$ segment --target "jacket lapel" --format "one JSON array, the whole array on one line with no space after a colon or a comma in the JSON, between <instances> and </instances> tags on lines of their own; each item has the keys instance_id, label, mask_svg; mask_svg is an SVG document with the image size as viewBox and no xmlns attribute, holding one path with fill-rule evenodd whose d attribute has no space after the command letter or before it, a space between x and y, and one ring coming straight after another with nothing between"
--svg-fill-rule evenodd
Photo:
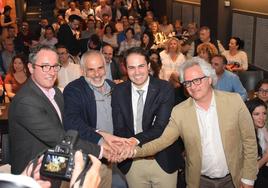
<instances>
[{"instance_id":1,"label":"jacket lapel","mask_svg":"<svg viewBox=\"0 0 268 188\"><path fill-rule=\"evenodd\" d=\"M155 101L155 97L157 96L158 87L157 86L159 85L157 85L152 77L150 77L150 79L147 93L146 100L144 105L143 116L143 124L144 126L144 121L145 121L147 116L145 115L149 113L151 108L153 105Z\"/></svg>"},{"instance_id":2,"label":"jacket lapel","mask_svg":"<svg viewBox=\"0 0 268 188\"><path fill-rule=\"evenodd\" d=\"M132 99L132 95L131 82L129 81L127 81L126 86L126 93L122 95L122 103L123 103L122 107L126 107L127 108L123 109L123 112L122 113L126 114L124 115L129 122L127 122L127 124L134 135L134 120L133 116Z\"/></svg>"}]
</instances>

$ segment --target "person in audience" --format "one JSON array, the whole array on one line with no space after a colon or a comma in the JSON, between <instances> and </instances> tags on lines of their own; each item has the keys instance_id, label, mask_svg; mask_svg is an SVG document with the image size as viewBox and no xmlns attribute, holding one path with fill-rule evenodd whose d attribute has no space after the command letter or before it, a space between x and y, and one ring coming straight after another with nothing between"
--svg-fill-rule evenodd
<instances>
[{"instance_id":1,"label":"person in audience","mask_svg":"<svg viewBox=\"0 0 268 188\"><path fill-rule=\"evenodd\" d=\"M245 88L243 86L238 76L235 74L225 69L226 65L227 65L227 61L224 55L214 55L211 59L211 64L213 68L214 68L218 79L216 84L214 87L214 89L231 92L238 93L244 101L246 101L248 96L247 97L247 92Z\"/></svg>"},{"instance_id":2,"label":"person in audience","mask_svg":"<svg viewBox=\"0 0 268 188\"><path fill-rule=\"evenodd\" d=\"M118 48L117 37L117 33L116 35L114 27L110 24L107 24L104 28L104 34L102 38L103 42L106 43L110 44L114 49L117 49Z\"/></svg>"},{"instance_id":3,"label":"person in audience","mask_svg":"<svg viewBox=\"0 0 268 188\"><path fill-rule=\"evenodd\" d=\"M268 79L262 79L264 80L260 80L257 84L255 88L255 90L257 97L264 101L267 105L268 101Z\"/></svg>"},{"instance_id":4,"label":"person in audience","mask_svg":"<svg viewBox=\"0 0 268 188\"><path fill-rule=\"evenodd\" d=\"M122 16L128 16L128 11L127 9L123 4L122 0L114 0L114 2L112 8L112 21L115 22L121 19Z\"/></svg>"},{"instance_id":5,"label":"person in audience","mask_svg":"<svg viewBox=\"0 0 268 188\"><path fill-rule=\"evenodd\" d=\"M159 30L165 34L167 36L172 36L172 33L174 29L172 24L169 23L168 18L166 15L164 15L161 17L161 21L159 26Z\"/></svg>"},{"instance_id":6,"label":"person in audience","mask_svg":"<svg viewBox=\"0 0 268 188\"><path fill-rule=\"evenodd\" d=\"M58 43L58 39L55 37L55 33L54 29L51 25L47 25L49 26L46 26L45 30L44 39L40 41L40 45L45 45L53 47Z\"/></svg>"},{"instance_id":7,"label":"person in audience","mask_svg":"<svg viewBox=\"0 0 268 188\"><path fill-rule=\"evenodd\" d=\"M94 34L96 34L95 23L94 19L90 19L92 18L88 19L87 23L86 24L86 29L84 30L82 30L81 35L81 39L85 39L89 38Z\"/></svg>"},{"instance_id":8,"label":"person in audience","mask_svg":"<svg viewBox=\"0 0 268 188\"><path fill-rule=\"evenodd\" d=\"M187 32L189 35L189 39L193 41L197 40L198 38L198 28L197 23L193 22L190 22L187 26Z\"/></svg>"},{"instance_id":9,"label":"person in audience","mask_svg":"<svg viewBox=\"0 0 268 188\"><path fill-rule=\"evenodd\" d=\"M143 32L143 33L141 37L141 48L142 48L147 52L149 52L150 51L152 46L153 46L154 42L154 37L152 33L148 31L147 31Z\"/></svg>"},{"instance_id":10,"label":"person in audience","mask_svg":"<svg viewBox=\"0 0 268 188\"><path fill-rule=\"evenodd\" d=\"M160 56L158 52L156 51L158 50L150 50L149 52L150 68L150 74L154 77L159 78L159 74L161 69L162 64L160 60Z\"/></svg>"},{"instance_id":11,"label":"person in audience","mask_svg":"<svg viewBox=\"0 0 268 188\"><path fill-rule=\"evenodd\" d=\"M13 26L16 22L13 20L12 19L10 15L12 8L8 5L4 6L4 8L3 12L0 16L0 31L3 38L5 38L7 35L7 29L9 26Z\"/></svg>"},{"instance_id":12,"label":"person in audience","mask_svg":"<svg viewBox=\"0 0 268 188\"><path fill-rule=\"evenodd\" d=\"M61 26L61 25L65 24L65 22L64 17L60 14L58 15L57 16L57 21L52 24L52 26L54 30L56 35L57 35L58 32Z\"/></svg>"},{"instance_id":13,"label":"person in audience","mask_svg":"<svg viewBox=\"0 0 268 188\"><path fill-rule=\"evenodd\" d=\"M29 76L29 71L25 60L23 56L21 55L17 55L13 57L13 58L10 65L9 70L5 78L4 83L5 89L8 97L11 99L13 98L23 85L25 83Z\"/></svg>"},{"instance_id":14,"label":"person in audience","mask_svg":"<svg viewBox=\"0 0 268 188\"><path fill-rule=\"evenodd\" d=\"M139 47L140 45L140 41L139 41L135 39L134 38L135 32L134 34L134 30L133 28L130 28L126 29L125 33L126 39L120 43L120 45L118 53L119 55L123 55L124 52L129 49L133 47Z\"/></svg>"},{"instance_id":15,"label":"person in audience","mask_svg":"<svg viewBox=\"0 0 268 188\"><path fill-rule=\"evenodd\" d=\"M7 29L7 34L6 38L10 39L14 41L14 39L15 39L17 35L15 27L11 26L8 26ZM5 39L4 37L3 39Z\"/></svg>"},{"instance_id":16,"label":"person in audience","mask_svg":"<svg viewBox=\"0 0 268 188\"><path fill-rule=\"evenodd\" d=\"M17 53L23 53L27 56L28 56L30 52L29 47L31 44L32 39L34 38L32 33L29 28L29 23L25 21L23 21L19 32L16 38L14 39L15 49Z\"/></svg>"},{"instance_id":17,"label":"person in audience","mask_svg":"<svg viewBox=\"0 0 268 188\"><path fill-rule=\"evenodd\" d=\"M171 79L169 78L175 79L176 82L179 83L179 67L186 61L185 57L181 52L181 47L180 42L177 38L173 37L169 39L166 44L166 49L160 52L160 54L162 65L159 76L160 78L161 79L169 81Z\"/></svg>"},{"instance_id":18,"label":"person in audience","mask_svg":"<svg viewBox=\"0 0 268 188\"><path fill-rule=\"evenodd\" d=\"M69 8L69 0L56 0L55 4L54 15L62 15L64 18L66 10Z\"/></svg>"},{"instance_id":19,"label":"person in audience","mask_svg":"<svg viewBox=\"0 0 268 188\"><path fill-rule=\"evenodd\" d=\"M80 17L82 16L80 11L77 7L76 9L76 3L74 1L70 1L69 4L69 9L66 10L65 15L65 19L67 23L70 21L72 21L68 19L70 18L69 17L72 15L76 15Z\"/></svg>"},{"instance_id":20,"label":"person in audience","mask_svg":"<svg viewBox=\"0 0 268 188\"><path fill-rule=\"evenodd\" d=\"M107 4L107 0L99 0L99 6L96 7L95 11L95 15L96 19L102 21L103 19L103 14L107 14L109 16L109 20L113 19L112 18L112 11L110 6L108 5Z\"/></svg>"},{"instance_id":21,"label":"person in audience","mask_svg":"<svg viewBox=\"0 0 268 188\"><path fill-rule=\"evenodd\" d=\"M243 41L238 37L231 37L231 39L229 41L229 50L223 52L223 54L226 58L228 62L227 67L227 69L233 72L246 71L248 68L248 59L247 55L245 51L243 51L244 45L244 41Z\"/></svg>"},{"instance_id":22,"label":"person in audience","mask_svg":"<svg viewBox=\"0 0 268 188\"><path fill-rule=\"evenodd\" d=\"M174 102L174 92L172 86L166 81L149 76L150 62L148 57L144 50L138 47L135 47L128 50L125 55L125 64L129 78L129 80L117 85L116 86L112 93L112 109L114 130L114 134L121 137L125 137L131 139L132 147L123 151L123 154L128 152L137 145L142 145L156 138L161 135L168 122ZM175 143L166 150L147 158L139 158L135 160L128 160L124 161L118 165L121 170L126 176L129 188L160 187L176 188L178 167L180 162L174 156L180 157L178 143Z\"/></svg>"},{"instance_id":23,"label":"person in audience","mask_svg":"<svg viewBox=\"0 0 268 188\"><path fill-rule=\"evenodd\" d=\"M128 15L134 17L141 17L141 8L140 8L138 3L137 0L132 0L131 5L128 10Z\"/></svg>"},{"instance_id":24,"label":"person in audience","mask_svg":"<svg viewBox=\"0 0 268 188\"><path fill-rule=\"evenodd\" d=\"M0 103L3 103L4 101L4 84L2 78L2 76L0 76ZM0 113L1 115L1 111L0 109Z\"/></svg>"},{"instance_id":25,"label":"person in audience","mask_svg":"<svg viewBox=\"0 0 268 188\"><path fill-rule=\"evenodd\" d=\"M76 56L80 51L80 45L79 40L80 36L79 27L82 20L79 16L74 14L69 17L69 23L63 24L60 28L58 34L58 42L66 47L71 55Z\"/></svg>"},{"instance_id":26,"label":"person in audience","mask_svg":"<svg viewBox=\"0 0 268 188\"><path fill-rule=\"evenodd\" d=\"M114 60L113 56L114 54L114 50L112 46L108 44L104 44L101 51L105 59L106 63L106 79L108 79L114 81L115 84L122 82L121 78L122 76L118 63Z\"/></svg>"},{"instance_id":27,"label":"person in audience","mask_svg":"<svg viewBox=\"0 0 268 188\"><path fill-rule=\"evenodd\" d=\"M85 0L83 3L83 8L81 12L81 16L83 19L84 20L87 22L88 18L89 15L93 15L94 17L94 11L91 7L92 3L91 1Z\"/></svg>"},{"instance_id":28,"label":"person in audience","mask_svg":"<svg viewBox=\"0 0 268 188\"><path fill-rule=\"evenodd\" d=\"M186 179L187 187L196 187L205 188L210 187L233 188L237 187L252 188L257 174L257 151L256 138L252 119L241 97L237 94L224 92L213 90L213 86L217 80L215 72L211 66L201 58L192 58L182 65L180 71L180 80L188 92L191 97L173 108L169 122L164 131L160 137L139 147L136 147L135 158L137 158L154 155L169 146L181 136L185 146L186 162ZM131 158L134 151L128 153Z\"/></svg>"},{"instance_id":29,"label":"person in audience","mask_svg":"<svg viewBox=\"0 0 268 188\"><path fill-rule=\"evenodd\" d=\"M57 79L58 87L61 91L63 91L66 85L70 83L72 81L79 78L82 74L82 72L79 64L75 64L69 54L67 48L63 45L58 44L56 47L57 53L59 57L59 62L61 66L61 69L59 70Z\"/></svg>"},{"instance_id":30,"label":"person in audience","mask_svg":"<svg viewBox=\"0 0 268 188\"><path fill-rule=\"evenodd\" d=\"M10 150L11 172L14 174L20 174L24 170L28 163L39 154L49 148L53 148L64 138L65 134L62 122L63 120L63 111L64 107L62 94L58 88L54 86L57 77L57 73L61 67L58 61L58 57L55 50L45 46L41 46L35 53L30 54L28 66L31 74L31 76L21 89L19 93L14 97L9 107L8 119L9 121ZM81 149L85 153L89 153L100 158L105 157L109 159L112 159L113 150L104 141L100 146L78 139L75 150ZM56 180L52 180L52 185L59 186L60 182Z\"/></svg>"},{"instance_id":31,"label":"person in audience","mask_svg":"<svg viewBox=\"0 0 268 188\"><path fill-rule=\"evenodd\" d=\"M174 31L173 31L174 33L172 35L180 39L184 38L183 37L183 35L185 35L187 31L186 32L183 28L183 22L181 20L177 19L176 19L174 23Z\"/></svg>"},{"instance_id":32,"label":"person in audience","mask_svg":"<svg viewBox=\"0 0 268 188\"><path fill-rule=\"evenodd\" d=\"M98 20L96 20L95 23L95 28L96 34L100 37L98 38L102 38L104 33L104 26L102 21Z\"/></svg>"},{"instance_id":33,"label":"person in audience","mask_svg":"<svg viewBox=\"0 0 268 188\"><path fill-rule=\"evenodd\" d=\"M193 56L197 56L197 49L200 44L205 43L212 43L217 49L220 54L222 54L225 50L220 41L216 39L211 36L210 29L206 26L204 26L200 28L199 33L199 38L195 40L192 44L191 54L192 58Z\"/></svg>"},{"instance_id":34,"label":"person in audience","mask_svg":"<svg viewBox=\"0 0 268 188\"><path fill-rule=\"evenodd\" d=\"M154 36L154 44L153 49L164 48L165 44L166 41L168 40L166 35L162 32L159 29L159 23L156 21L152 21L154 22L151 22L150 26L150 30Z\"/></svg>"},{"instance_id":35,"label":"person in audience","mask_svg":"<svg viewBox=\"0 0 268 188\"><path fill-rule=\"evenodd\" d=\"M39 23L33 34L35 39L38 41L40 41L44 40L45 36L44 37L46 28L49 24L48 19L46 18L42 18Z\"/></svg>"},{"instance_id":36,"label":"person in audience","mask_svg":"<svg viewBox=\"0 0 268 188\"><path fill-rule=\"evenodd\" d=\"M9 39L7 38L3 40L3 45L4 49L3 50L0 54L0 63L1 61L0 69L1 75L5 75L9 69L10 65L12 62L13 57L16 55L15 49L14 47L14 43L12 39Z\"/></svg>"},{"instance_id":37,"label":"person in audience","mask_svg":"<svg viewBox=\"0 0 268 188\"><path fill-rule=\"evenodd\" d=\"M257 176L257 180L255 181L254 188L263 188L268 186L268 165L267 167L268 159L268 133L265 124L267 117L267 106L265 102L258 98L254 98L246 102L247 107L252 117L255 129L258 148L258 165L259 171Z\"/></svg>"},{"instance_id":38,"label":"person in audience","mask_svg":"<svg viewBox=\"0 0 268 188\"><path fill-rule=\"evenodd\" d=\"M203 59L207 62L211 64L211 59L213 56L218 54L218 51L216 47L211 43L204 43L200 44L197 48L197 52L198 56L199 57Z\"/></svg>"},{"instance_id":39,"label":"person in audience","mask_svg":"<svg viewBox=\"0 0 268 188\"><path fill-rule=\"evenodd\" d=\"M105 79L106 75L106 63L102 54L98 51L91 51L83 53L81 60L81 67L84 75L73 81L66 86L63 93L64 97L64 114L63 123L66 130L72 129L78 131L81 138L93 143L100 144L104 141L110 144L111 147L118 148L117 144L123 145L125 139L113 136L113 128L111 104L111 92L114 88L114 84L112 81ZM112 181L112 166L109 162L102 165L101 177L102 177L100 188L106 188L111 187ZM120 185L118 178L115 183Z\"/></svg>"}]
</instances>

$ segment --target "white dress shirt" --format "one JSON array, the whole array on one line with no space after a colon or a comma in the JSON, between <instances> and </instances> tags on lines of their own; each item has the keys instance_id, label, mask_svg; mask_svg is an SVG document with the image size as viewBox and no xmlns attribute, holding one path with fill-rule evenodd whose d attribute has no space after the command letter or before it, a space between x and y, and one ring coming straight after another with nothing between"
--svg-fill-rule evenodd
<instances>
[{"instance_id":1,"label":"white dress shirt","mask_svg":"<svg viewBox=\"0 0 268 188\"><path fill-rule=\"evenodd\" d=\"M132 108L133 112L134 126L134 130L135 134L137 134L136 121L135 121L137 117L137 106L139 95L137 91L138 90L142 90L144 91L143 96L143 101L145 106L145 103L148 90L149 82L150 78L149 76L145 84L142 88L138 88L132 83L131 82L132 96Z\"/></svg>"},{"instance_id":2,"label":"white dress shirt","mask_svg":"<svg viewBox=\"0 0 268 188\"><path fill-rule=\"evenodd\" d=\"M201 139L202 153L202 163L201 174L213 178L218 178L225 177L229 172L224 151L220 132L217 112L215 100L213 92L211 103L208 109L209 110L205 110L199 106L195 102L195 107L197 116Z\"/></svg>"}]
</instances>

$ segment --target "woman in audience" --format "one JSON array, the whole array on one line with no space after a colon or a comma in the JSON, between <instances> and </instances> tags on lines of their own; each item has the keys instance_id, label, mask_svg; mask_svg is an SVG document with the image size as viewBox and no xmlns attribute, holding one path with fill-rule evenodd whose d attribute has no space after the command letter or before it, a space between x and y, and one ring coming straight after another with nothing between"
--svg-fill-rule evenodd
<instances>
[{"instance_id":1,"label":"woman in audience","mask_svg":"<svg viewBox=\"0 0 268 188\"><path fill-rule=\"evenodd\" d=\"M230 41L229 42L229 50L228 50L222 53L226 58L228 62L228 63L226 67L228 70L237 72L238 71L246 71L248 68L248 58L246 52L242 50L244 46L244 41L237 37L231 37Z\"/></svg>"},{"instance_id":2,"label":"woman in audience","mask_svg":"<svg viewBox=\"0 0 268 188\"><path fill-rule=\"evenodd\" d=\"M159 30L165 34L167 36L172 36L173 29L174 31L173 25L168 22L168 17L165 15L163 15L161 20L161 24L159 26Z\"/></svg>"},{"instance_id":3,"label":"woman in audience","mask_svg":"<svg viewBox=\"0 0 268 188\"><path fill-rule=\"evenodd\" d=\"M217 49L212 43L204 43L200 44L197 48L197 53L199 57L205 60L209 63L211 64L211 59L213 56L218 54L218 50Z\"/></svg>"},{"instance_id":4,"label":"woman in audience","mask_svg":"<svg viewBox=\"0 0 268 188\"><path fill-rule=\"evenodd\" d=\"M153 46L154 38L151 32L146 31L142 34L141 41L141 46L147 53L151 48Z\"/></svg>"},{"instance_id":5,"label":"woman in audience","mask_svg":"<svg viewBox=\"0 0 268 188\"><path fill-rule=\"evenodd\" d=\"M12 60L11 64L9 68L9 71L5 78L4 83L5 89L9 98L12 99L26 81L29 76L29 72L25 60L24 62L24 57L21 55L16 55Z\"/></svg>"},{"instance_id":6,"label":"woman in audience","mask_svg":"<svg viewBox=\"0 0 268 188\"><path fill-rule=\"evenodd\" d=\"M95 25L95 30L97 35L102 39L104 30L102 22L100 20L96 20Z\"/></svg>"},{"instance_id":7,"label":"woman in audience","mask_svg":"<svg viewBox=\"0 0 268 188\"><path fill-rule=\"evenodd\" d=\"M140 41L139 41L135 39L134 38L135 32L134 34L134 30L133 28L129 28L127 29L126 29L125 33L126 39L120 43L120 47L119 50L118 55L122 55L125 51L133 47L139 47L140 45Z\"/></svg>"},{"instance_id":8,"label":"woman in audience","mask_svg":"<svg viewBox=\"0 0 268 188\"><path fill-rule=\"evenodd\" d=\"M115 49L119 48L118 47L117 38L117 33L116 35L115 30L113 26L109 24L105 26L104 29L103 41L104 42L109 44Z\"/></svg>"},{"instance_id":9,"label":"woman in audience","mask_svg":"<svg viewBox=\"0 0 268 188\"><path fill-rule=\"evenodd\" d=\"M140 17L141 15L141 9L139 7L137 0L132 0L131 5L128 11L128 15L131 16L136 17Z\"/></svg>"},{"instance_id":10,"label":"woman in audience","mask_svg":"<svg viewBox=\"0 0 268 188\"><path fill-rule=\"evenodd\" d=\"M252 117L255 129L257 141L258 151L258 166L259 170L257 178L254 185L255 188L261 188L268 187L268 168L267 164L268 160L268 133L266 128L264 127L267 116L267 105L262 100L258 98L255 98L251 100L246 102L247 107Z\"/></svg>"},{"instance_id":11,"label":"woman in audience","mask_svg":"<svg viewBox=\"0 0 268 188\"><path fill-rule=\"evenodd\" d=\"M91 7L91 3L93 2L86 0L83 2L83 8L81 12L82 19L86 21L86 23L89 15L94 15L94 11Z\"/></svg>"},{"instance_id":12,"label":"woman in audience","mask_svg":"<svg viewBox=\"0 0 268 188\"><path fill-rule=\"evenodd\" d=\"M255 90L257 97L264 101L267 105L268 103L268 79L264 79L260 81L259 81L256 86L255 89Z\"/></svg>"},{"instance_id":13,"label":"woman in audience","mask_svg":"<svg viewBox=\"0 0 268 188\"><path fill-rule=\"evenodd\" d=\"M160 56L158 52L156 51L158 50L151 50L149 51L150 67L150 74L154 77L159 78L159 75L162 64L160 60Z\"/></svg>"},{"instance_id":14,"label":"woman in audience","mask_svg":"<svg viewBox=\"0 0 268 188\"><path fill-rule=\"evenodd\" d=\"M155 49L164 48L165 44L164 44L167 40L167 36L162 32L160 31L159 27L159 23L157 21L153 21L150 25L150 29L154 37L154 44L153 49Z\"/></svg>"},{"instance_id":15,"label":"woman in audience","mask_svg":"<svg viewBox=\"0 0 268 188\"><path fill-rule=\"evenodd\" d=\"M185 61L186 60L184 55L181 52L181 46L180 42L177 38L173 37L169 39L166 44L166 49L161 52L160 53L161 60L162 64L162 68L161 68L159 77L161 79L169 81L171 79L177 82L178 85L179 83L178 79L179 77L179 68Z\"/></svg>"}]
</instances>

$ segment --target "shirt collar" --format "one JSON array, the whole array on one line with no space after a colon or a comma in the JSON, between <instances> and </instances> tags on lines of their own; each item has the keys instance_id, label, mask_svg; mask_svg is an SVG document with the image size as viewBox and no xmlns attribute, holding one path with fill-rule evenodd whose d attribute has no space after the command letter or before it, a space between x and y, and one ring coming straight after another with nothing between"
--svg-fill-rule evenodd
<instances>
[{"instance_id":1,"label":"shirt collar","mask_svg":"<svg viewBox=\"0 0 268 188\"><path fill-rule=\"evenodd\" d=\"M55 89L53 87L49 89L47 89L38 84L37 82L33 80L34 82L41 90L49 99L54 99L54 97L56 93Z\"/></svg>"}]
</instances>

